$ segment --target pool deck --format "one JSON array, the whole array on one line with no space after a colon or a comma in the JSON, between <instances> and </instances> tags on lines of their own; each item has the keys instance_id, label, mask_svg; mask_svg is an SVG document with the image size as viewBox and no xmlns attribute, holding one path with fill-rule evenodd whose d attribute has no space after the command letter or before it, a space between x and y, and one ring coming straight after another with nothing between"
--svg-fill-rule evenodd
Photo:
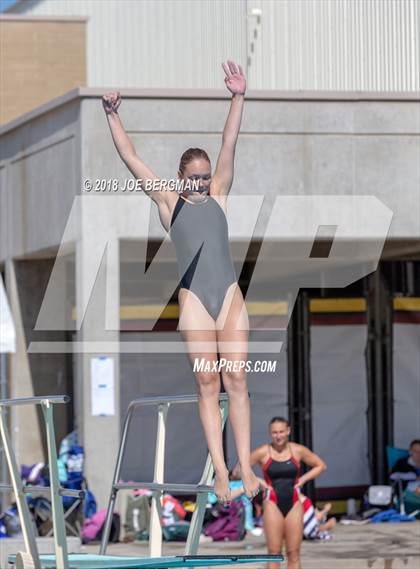
<instances>
[{"instance_id":1,"label":"pool deck","mask_svg":"<svg viewBox=\"0 0 420 569\"><path fill-rule=\"evenodd\" d=\"M329 541L304 542L302 548L302 569L420 569L420 522L396 524L371 524L359 526L344 526L339 524L335 529L333 539ZM257 554L266 552L264 537L247 536L245 540L240 542L202 543L199 550L199 554L218 554L226 552L237 554ZM107 553L111 555L148 556L148 545L144 542L133 542L128 544L120 543L110 545ZM164 555L181 555L184 551L184 543L164 543ZM97 553L98 545L82 546L81 552ZM252 567L246 564L242 567Z\"/></svg>"}]
</instances>

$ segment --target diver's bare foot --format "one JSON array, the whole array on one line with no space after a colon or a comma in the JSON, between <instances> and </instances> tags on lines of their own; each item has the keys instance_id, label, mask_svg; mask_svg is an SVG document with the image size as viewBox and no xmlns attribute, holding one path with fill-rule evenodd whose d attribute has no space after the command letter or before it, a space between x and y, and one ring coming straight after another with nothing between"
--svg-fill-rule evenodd
<instances>
[{"instance_id":1,"label":"diver's bare foot","mask_svg":"<svg viewBox=\"0 0 420 569\"><path fill-rule=\"evenodd\" d=\"M214 492L219 502L224 505L228 505L231 501L231 492L229 486L229 475L227 470L219 472L216 472L215 476L214 487Z\"/></svg>"},{"instance_id":2,"label":"diver's bare foot","mask_svg":"<svg viewBox=\"0 0 420 569\"><path fill-rule=\"evenodd\" d=\"M246 494L248 498L252 499L260 492L262 488L260 482L254 472L250 469L244 469L243 467L241 468L242 476L241 474L244 489Z\"/></svg>"}]
</instances>

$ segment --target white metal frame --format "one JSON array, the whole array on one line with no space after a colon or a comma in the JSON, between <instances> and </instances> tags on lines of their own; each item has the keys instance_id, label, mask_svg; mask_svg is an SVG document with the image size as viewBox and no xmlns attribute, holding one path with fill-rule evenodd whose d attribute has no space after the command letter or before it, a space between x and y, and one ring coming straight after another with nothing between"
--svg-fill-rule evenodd
<instances>
[{"instance_id":1,"label":"white metal frame","mask_svg":"<svg viewBox=\"0 0 420 569\"><path fill-rule=\"evenodd\" d=\"M108 506L107 515L101 542L100 554L105 555L108 544L114 508L118 491L122 489L148 489L153 490L149 537L149 557L162 557L162 520L161 503L163 492L169 492L191 494L197 494L196 506L190 526L185 551L185 555L193 555L197 553L207 500L208 493L213 491L211 484L214 472L213 465L209 454L207 458L201 479L197 484L177 484L164 482L164 470L167 414L171 405L177 404L198 403L198 395L184 395L186 396L158 397L151 397L138 399L131 402L128 408L125 419L114 474ZM130 424L135 408L145 406L154 406L158 408L158 422L153 482L140 482L120 483L120 478L123 458ZM227 421L228 408L227 403L228 399L226 394L220 394L222 422L222 429Z\"/></svg>"},{"instance_id":2,"label":"white metal frame","mask_svg":"<svg viewBox=\"0 0 420 569\"><path fill-rule=\"evenodd\" d=\"M116 496L119 490L144 488L153 490L149 548L150 557L162 557L162 520L161 503L163 492L177 492L197 495L197 501L190 527L184 555L193 555L197 553L199 541L208 495L214 489L211 485L214 471L210 455L208 455L202 476L198 484L176 484L164 482L164 469L167 413L172 404L197 403L198 395L181 396L148 398L139 399L130 403L125 420L113 479L106 520L101 543L100 554L105 555L108 542ZM36 489L51 494L56 569L69 569L64 512L61 496L84 497L84 491L62 489L59 482L53 415L53 405L69 402L69 396L45 396L4 400L0 400L0 431L11 479L11 484L0 483L0 490L14 490L21 522L26 553L19 553L16 559L16 566L30 566L34 569L42 569L36 542L33 524L26 499L26 493L33 492L35 488L23 485L7 425L6 412L7 408L25 405L41 405L46 428L50 484L50 488L41 487ZM158 424L153 482L119 483L120 475L130 422L134 409L143 406L158 406ZM220 395L222 422L223 428L227 418L227 395Z\"/></svg>"},{"instance_id":3,"label":"white metal frame","mask_svg":"<svg viewBox=\"0 0 420 569\"><path fill-rule=\"evenodd\" d=\"M34 529L26 497L26 493L33 491L33 488L24 486L21 479L18 464L13 449L7 424L6 413L7 408L26 405L40 405L42 410L46 428L48 458L50 481L51 487L47 489L50 494L52 507L52 515L54 531L54 546L57 569L68 569L68 556L64 517L64 511L61 496L68 496L80 497L84 495L84 491L72 491L61 488L59 482L53 416L53 405L69 402L69 396L45 396L4 400L0 400L0 431L11 479L11 485L2 484L0 489L13 489L15 495L21 523L26 552L25 557L33 565L34 569L42 569L36 542Z\"/></svg>"}]
</instances>

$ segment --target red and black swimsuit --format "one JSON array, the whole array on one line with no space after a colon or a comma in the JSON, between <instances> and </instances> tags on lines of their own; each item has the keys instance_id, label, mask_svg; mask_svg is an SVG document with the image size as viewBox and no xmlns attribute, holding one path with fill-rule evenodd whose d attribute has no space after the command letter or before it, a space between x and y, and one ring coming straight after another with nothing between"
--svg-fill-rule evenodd
<instances>
[{"instance_id":1,"label":"red and black swimsuit","mask_svg":"<svg viewBox=\"0 0 420 569\"><path fill-rule=\"evenodd\" d=\"M300 471L300 466L299 461L295 459L289 445L290 454L290 458L284 461L279 461L272 458L271 453L271 445L269 445L270 456L266 463L262 468L265 479L270 488L268 499L276 504L285 518L299 498L299 494L296 485L299 479Z\"/></svg>"}]
</instances>

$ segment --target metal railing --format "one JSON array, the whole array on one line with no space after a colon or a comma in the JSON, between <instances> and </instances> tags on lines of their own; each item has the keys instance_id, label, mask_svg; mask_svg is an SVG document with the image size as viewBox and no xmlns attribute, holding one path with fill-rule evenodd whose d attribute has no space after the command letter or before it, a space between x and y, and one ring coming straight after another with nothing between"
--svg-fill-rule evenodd
<instances>
[{"instance_id":1,"label":"metal railing","mask_svg":"<svg viewBox=\"0 0 420 569\"><path fill-rule=\"evenodd\" d=\"M187 540L185 554L195 554L198 549L199 540L206 506L208 493L214 491L210 484L213 477L213 467L210 455L208 455L200 481L196 484L180 484L164 482L164 467L167 413L171 405L177 404L198 403L198 395L185 395L187 396L157 397L150 397L133 400L128 407L124 422L108 506L107 514L100 549L100 554L105 555L108 544L113 513L118 491L124 489L148 489L153 491L149 535L149 556L154 557L162 556L162 527L161 500L163 492L184 493L197 495L196 507L191 522ZM158 409L158 424L157 431L153 482L120 482L121 468L130 424L135 408L155 405ZM227 418L227 394L221 394L219 400L221 404L222 430Z\"/></svg>"},{"instance_id":2,"label":"metal railing","mask_svg":"<svg viewBox=\"0 0 420 569\"><path fill-rule=\"evenodd\" d=\"M69 569L64 512L61 496L83 497L84 492L79 490L67 490L60 487L58 472L53 415L53 405L66 403L71 399L67 396L44 396L15 399L0 400L0 430L12 484L0 483L0 490L14 490L22 527L23 537L27 556L34 569L42 569L35 538L34 528L25 495L32 492L48 493L51 497L54 534L55 569ZM150 525L150 537L149 546L150 556L160 557L162 553L162 524L161 499L164 491L178 493L197 494L197 500L187 539L185 555L197 554L199 541L208 495L214 489L210 484L213 477L213 468L210 453L207 457L202 476L198 484L177 484L164 482L164 467L167 413L172 404L198 403L198 395L145 398L132 401L128 408L124 422L109 501L107 515L100 548L100 554L104 555L108 544L113 512L118 491L122 489L146 488L153 491ZM50 488L25 486L21 479L18 465L12 446L5 413L6 408L33 404L41 406L45 423L50 477ZM135 409L144 406L158 406L158 421L153 482L119 482L130 423ZM227 417L227 395L220 394L222 429L225 425Z\"/></svg>"},{"instance_id":3,"label":"metal railing","mask_svg":"<svg viewBox=\"0 0 420 569\"><path fill-rule=\"evenodd\" d=\"M21 522L23 537L27 556L30 556L34 569L42 569L36 542L34 529L25 494L34 489L24 485L21 479L18 464L13 450L5 414L6 408L27 405L40 405L42 410L46 428L48 458L51 487L41 489L50 493L52 506L52 515L54 531L54 545L57 569L68 569L68 557L64 518L64 511L61 496L66 495L74 496L74 491L69 491L60 487L58 473L53 416L53 405L66 403L71 399L67 396L44 396L24 398L0 400L0 428L4 451L11 478L11 485L1 484L2 489L13 489ZM75 494L80 495L80 490Z\"/></svg>"}]
</instances>

